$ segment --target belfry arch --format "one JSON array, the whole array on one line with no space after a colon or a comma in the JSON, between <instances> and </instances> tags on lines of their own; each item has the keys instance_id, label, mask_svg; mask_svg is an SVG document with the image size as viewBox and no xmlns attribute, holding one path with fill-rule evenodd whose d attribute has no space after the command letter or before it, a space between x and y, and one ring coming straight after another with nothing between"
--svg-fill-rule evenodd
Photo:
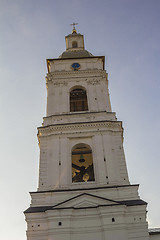
<instances>
[{"instance_id":1,"label":"belfry arch","mask_svg":"<svg viewBox=\"0 0 160 240\"><path fill-rule=\"evenodd\" d=\"M83 182L94 181L95 179L94 172L93 161L92 150L90 146L86 144L82 143L75 145L72 149L71 155L72 159L72 183L77 182Z\"/></svg>"}]
</instances>

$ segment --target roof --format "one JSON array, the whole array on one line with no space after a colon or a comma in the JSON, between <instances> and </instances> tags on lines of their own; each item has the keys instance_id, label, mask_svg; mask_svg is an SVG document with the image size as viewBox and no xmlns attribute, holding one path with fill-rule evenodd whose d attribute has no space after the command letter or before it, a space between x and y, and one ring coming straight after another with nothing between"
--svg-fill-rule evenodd
<instances>
[{"instance_id":1,"label":"roof","mask_svg":"<svg viewBox=\"0 0 160 240\"><path fill-rule=\"evenodd\" d=\"M160 228L150 228L152 229L148 229L149 235L153 235L160 234Z\"/></svg>"},{"instance_id":2,"label":"roof","mask_svg":"<svg viewBox=\"0 0 160 240\"><path fill-rule=\"evenodd\" d=\"M58 57L63 59L66 58L74 58L89 57L93 57L93 55L89 52L86 50L76 50L72 51L65 51Z\"/></svg>"},{"instance_id":3,"label":"roof","mask_svg":"<svg viewBox=\"0 0 160 240\"><path fill-rule=\"evenodd\" d=\"M80 36L84 36L82 34L75 32L72 33L67 35L66 37L70 37L77 36L77 35Z\"/></svg>"},{"instance_id":4,"label":"roof","mask_svg":"<svg viewBox=\"0 0 160 240\"><path fill-rule=\"evenodd\" d=\"M48 210L66 209L84 209L91 208L106 207L118 205L133 206L142 205L146 205L147 203L140 199L134 200L117 201L109 199L91 194L87 193L82 193L82 194L75 196L62 202L55 205L49 206L45 206L31 207L27 209L24 213L31 213L44 212ZM88 206L89 205L78 207L77 208L74 204L68 205L64 205L69 202L73 202L73 200L79 199L85 196L87 196L91 198L99 199L96 205L92 205ZM101 204L100 202L101 199Z\"/></svg>"},{"instance_id":5,"label":"roof","mask_svg":"<svg viewBox=\"0 0 160 240\"><path fill-rule=\"evenodd\" d=\"M68 191L70 192L75 191L73 192L77 191L82 190L80 191L85 190L91 190L104 189L117 188L132 187L139 187L139 184L133 184L131 185L118 185L110 186L106 185L108 186L94 187L83 188L79 188L67 189L69 188L65 189L61 189L45 190L41 191L29 192L32 194L46 193L53 192L68 192Z\"/></svg>"}]
</instances>

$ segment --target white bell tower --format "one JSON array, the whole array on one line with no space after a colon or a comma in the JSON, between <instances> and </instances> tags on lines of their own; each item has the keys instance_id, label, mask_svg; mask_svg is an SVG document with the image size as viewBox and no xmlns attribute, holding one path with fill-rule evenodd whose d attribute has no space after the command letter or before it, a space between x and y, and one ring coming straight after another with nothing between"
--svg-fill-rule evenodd
<instances>
[{"instance_id":1,"label":"white bell tower","mask_svg":"<svg viewBox=\"0 0 160 240\"><path fill-rule=\"evenodd\" d=\"M53 59L47 59L47 63L48 71L46 79L47 89L47 116L44 117L42 126L38 128L38 135L40 151L39 184L37 192L31 192L31 205L25 212L27 224L27 240L80 240L84 239L91 240L148 240L148 226L146 220L146 202L140 199L138 192L138 185L131 185L129 181L123 147L123 133L122 122L117 120L116 115L111 109L108 87L108 76L104 68L105 64L105 56L94 56L85 49L84 44L84 37L76 31L74 22L72 33L65 37L66 43L66 49L59 58Z\"/></svg>"}]
</instances>

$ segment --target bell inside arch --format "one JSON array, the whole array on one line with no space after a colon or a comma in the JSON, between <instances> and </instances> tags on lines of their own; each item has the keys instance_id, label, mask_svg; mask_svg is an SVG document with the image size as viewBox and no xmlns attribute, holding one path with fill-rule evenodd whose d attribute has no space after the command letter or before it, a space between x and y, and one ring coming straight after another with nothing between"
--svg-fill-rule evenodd
<instances>
[{"instance_id":1,"label":"bell inside arch","mask_svg":"<svg viewBox=\"0 0 160 240\"><path fill-rule=\"evenodd\" d=\"M79 162L81 163L85 162L85 160L82 154L80 156Z\"/></svg>"}]
</instances>

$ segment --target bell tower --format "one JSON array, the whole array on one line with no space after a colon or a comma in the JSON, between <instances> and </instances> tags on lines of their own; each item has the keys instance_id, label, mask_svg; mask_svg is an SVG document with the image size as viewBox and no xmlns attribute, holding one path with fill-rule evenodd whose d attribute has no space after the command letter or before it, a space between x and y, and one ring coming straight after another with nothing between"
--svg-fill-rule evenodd
<instances>
[{"instance_id":1,"label":"bell tower","mask_svg":"<svg viewBox=\"0 0 160 240\"><path fill-rule=\"evenodd\" d=\"M66 49L58 58L52 59L47 59L48 72L46 77L47 95L47 113L43 120L42 126L38 128L38 136L40 151L39 180L38 188L36 192L31 192L31 205L25 212L27 224L27 240L79 240L83 239L92 240L124 240L131 239L148 240L148 226L146 220L146 202L140 199L138 192L138 184L131 185L129 181L128 176L123 147L123 133L122 122L117 120L116 116L111 107L108 86L108 76L105 70L105 56L94 56L85 49L83 35L77 33L74 22L72 33L65 37L66 45Z\"/></svg>"}]
</instances>

